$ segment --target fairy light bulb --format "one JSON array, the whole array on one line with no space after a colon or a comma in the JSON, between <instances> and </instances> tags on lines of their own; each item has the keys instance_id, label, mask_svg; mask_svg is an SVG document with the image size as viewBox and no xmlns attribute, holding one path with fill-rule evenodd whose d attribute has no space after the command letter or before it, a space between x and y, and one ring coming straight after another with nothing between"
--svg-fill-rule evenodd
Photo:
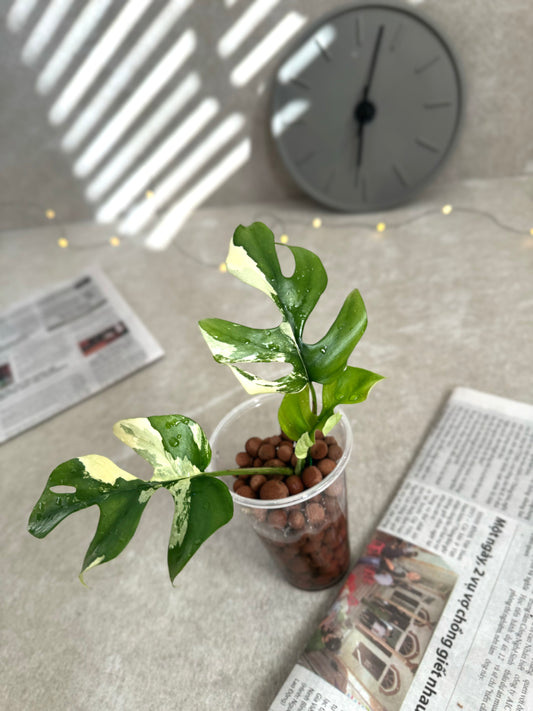
<instances>
[{"instance_id":1,"label":"fairy light bulb","mask_svg":"<svg viewBox=\"0 0 533 711\"><path fill-rule=\"evenodd\" d=\"M118 247L120 244L120 238L116 236L111 236L109 240L110 244L114 247Z\"/></svg>"},{"instance_id":2,"label":"fairy light bulb","mask_svg":"<svg viewBox=\"0 0 533 711\"><path fill-rule=\"evenodd\" d=\"M57 243L60 248L67 248L69 244L68 239L62 237L57 240Z\"/></svg>"},{"instance_id":3,"label":"fairy light bulb","mask_svg":"<svg viewBox=\"0 0 533 711\"><path fill-rule=\"evenodd\" d=\"M376 226L376 228L377 232L382 233L386 230L386 223L384 222L379 222Z\"/></svg>"},{"instance_id":4,"label":"fairy light bulb","mask_svg":"<svg viewBox=\"0 0 533 711\"><path fill-rule=\"evenodd\" d=\"M148 200L153 198L155 194L154 191L150 190L148 190L145 192L145 196Z\"/></svg>"},{"instance_id":5,"label":"fairy light bulb","mask_svg":"<svg viewBox=\"0 0 533 711\"><path fill-rule=\"evenodd\" d=\"M55 219L56 215L55 211L51 209L47 209L45 213L46 218L50 220L51 220Z\"/></svg>"},{"instance_id":6,"label":"fairy light bulb","mask_svg":"<svg viewBox=\"0 0 533 711\"><path fill-rule=\"evenodd\" d=\"M289 240L289 238L287 234L282 234L280 238L281 245L282 244L287 244Z\"/></svg>"},{"instance_id":7,"label":"fairy light bulb","mask_svg":"<svg viewBox=\"0 0 533 711\"><path fill-rule=\"evenodd\" d=\"M226 273L227 271L227 266L225 262L224 262L219 265L218 269L220 273Z\"/></svg>"},{"instance_id":8,"label":"fairy light bulb","mask_svg":"<svg viewBox=\"0 0 533 711\"><path fill-rule=\"evenodd\" d=\"M441 208L441 212L445 215L450 215L453 209L452 205L448 204L446 204Z\"/></svg>"},{"instance_id":9,"label":"fairy light bulb","mask_svg":"<svg viewBox=\"0 0 533 711\"><path fill-rule=\"evenodd\" d=\"M322 225L322 221L321 218L317 217L315 217L312 222L312 224L315 229L319 229Z\"/></svg>"}]
</instances>

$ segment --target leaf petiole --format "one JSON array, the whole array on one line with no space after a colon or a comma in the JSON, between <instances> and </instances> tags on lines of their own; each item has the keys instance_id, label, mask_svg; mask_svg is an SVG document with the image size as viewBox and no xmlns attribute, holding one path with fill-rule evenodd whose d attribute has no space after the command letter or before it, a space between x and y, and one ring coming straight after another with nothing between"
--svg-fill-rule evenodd
<instances>
[{"instance_id":1,"label":"leaf petiole","mask_svg":"<svg viewBox=\"0 0 533 711\"><path fill-rule=\"evenodd\" d=\"M309 381L308 385L310 390L312 402L312 413L315 415L319 414L318 413L318 404L316 392L312 381Z\"/></svg>"},{"instance_id":2,"label":"leaf petiole","mask_svg":"<svg viewBox=\"0 0 533 711\"><path fill-rule=\"evenodd\" d=\"M216 477L233 475L236 476L252 476L256 474L289 476L293 474L294 470L288 467L251 467L249 468L230 469L210 472L212 471L203 472L204 475Z\"/></svg>"}]
</instances>

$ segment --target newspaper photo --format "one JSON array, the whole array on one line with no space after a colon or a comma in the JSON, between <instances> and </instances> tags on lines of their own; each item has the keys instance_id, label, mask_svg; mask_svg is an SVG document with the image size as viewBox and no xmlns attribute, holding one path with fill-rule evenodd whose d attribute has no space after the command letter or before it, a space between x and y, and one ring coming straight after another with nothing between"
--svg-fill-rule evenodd
<instances>
[{"instance_id":1,"label":"newspaper photo","mask_svg":"<svg viewBox=\"0 0 533 711\"><path fill-rule=\"evenodd\" d=\"M0 313L0 443L67 408L161 357L163 350L103 273L94 267L69 282L54 285L45 292L11 306Z\"/></svg>"},{"instance_id":2,"label":"newspaper photo","mask_svg":"<svg viewBox=\"0 0 533 711\"><path fill-rule=\"evenodd\" d=\"M299 660L271 706L269 711L460 711L531 711L533 702L533 407L460 387L454 391L410 469L409 474L328 613L310 639Z\"/></svg>"}]
</instances>

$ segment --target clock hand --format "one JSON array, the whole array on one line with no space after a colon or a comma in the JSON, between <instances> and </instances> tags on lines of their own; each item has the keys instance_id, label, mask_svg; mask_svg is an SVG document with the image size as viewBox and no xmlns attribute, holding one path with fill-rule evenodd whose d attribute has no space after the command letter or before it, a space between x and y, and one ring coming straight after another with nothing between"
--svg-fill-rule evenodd
<instances>
[{"instance_id":1,"label":"clock hand","mask_svg":"<svg viewBox=\"0 0 533 711\"><path fill-rule=\"evenodd\" d=\"M359 171L362 163L363 149L364 125L374 118L375 110L374 105L367 99L371 88L384 30L384 26L380 24L374 45L366 82L364 87L362 99L356 106L354 113L355 119L358 125L357 136L358 143L356 161L356 182L358 182Z\"/></svg>"},{"instance_id":2,"label":"clock hand","mask_svg":"<svg viewBox=\"0 0 533 711\"><path fill-rule=\"evenodd\" d=\"M384 29L383 25L380 25L374 46L366 84L364 89L363 96L363 101L367 101L373 79L374 72L379 52Z\"/></svg>"},{"instance_id":3,"label":"clock hand","mask_svg":"<svg viewBox=\"0 0 533 711\"><path fill-rule=\"evenodd\" d=\"M358 185L359 179L359 172L362 162L363 140L364 122L360 121L358 126L357 137L357 145L356 168L356 185Z\"/></svg>"}]
</instances>

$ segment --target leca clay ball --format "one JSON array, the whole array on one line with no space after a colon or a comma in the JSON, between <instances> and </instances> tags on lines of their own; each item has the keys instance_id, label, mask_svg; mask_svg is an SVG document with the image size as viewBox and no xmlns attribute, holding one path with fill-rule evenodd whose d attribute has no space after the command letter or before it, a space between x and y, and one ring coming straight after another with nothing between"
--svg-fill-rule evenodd
<instances>
[{"instance_id":1,"label":"leca clay ball","mask_svg":"<svg viewBox=\"0 0 533 711\"><path fill-rule=\"evenodd\" d=\"M275 480L267 480L262 486L259 492L261 499L273 499L284 498L289 495L289 491L285 483L281 481Z\"/></svg>"},{"instance_id":2,"label":"leca clay ball","mask_svg":"<svg viewBox=\"0 0 533 711\"><path fill-rule=\"evenodd\" d=\"M288 477L285 481L287 487L291 496L301 493L304 489L304 485L300 476L296 475L293 475Z\"/></svg>"},{"instance_id":3,"label":"leca clay ball","mask_svg":"<svg viewBox=\"0 0 533 711\"><path fill-rule=\"evenodd\" d=\"M323 476L321 472L317 466L309 466L304 469L301 476L304 484L306 488L310 488L315 485L322 481Z\"/></svg>"},{"instance_id":4,"label":"leca clay ball","mask_svg":"<svg viewBox=\"0 0 533 711\"><path fill-rule=\"evenodd\" d=\"M252 457L256 457L258 449L262 442L262 439L258 437L252 437L247 440L245 447L248 454Z\"/></svg>"},{"instance_id":5,"label":"leca clay ball","mask_svg":"<svg viewBox=\"0 0 533 711\"><path fill-rule=\"evenodd\" d=\"M325 513L324 509L320 504L316 503L311 503L306 506L306 515L309 522L314 527L318 526L324 522L325 518Z\"/></svg>"}]
</instances>

